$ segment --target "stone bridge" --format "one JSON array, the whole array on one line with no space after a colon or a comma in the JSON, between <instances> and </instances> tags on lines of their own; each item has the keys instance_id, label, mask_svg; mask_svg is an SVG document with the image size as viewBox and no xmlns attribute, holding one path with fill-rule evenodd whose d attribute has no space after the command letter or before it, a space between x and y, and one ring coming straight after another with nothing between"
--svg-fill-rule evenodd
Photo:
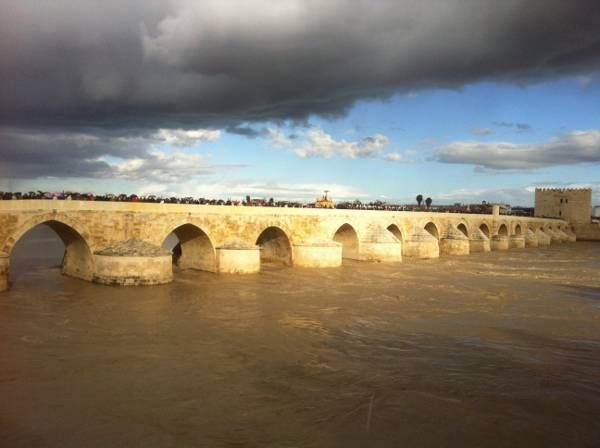
<instances>
[{"instance_id":1,"label":"stone bridge","mask_svg":"<svg viewBox=\"0 0 600 448\"><path fill-rule=\"evenodd\" d=\"M65 244L62 270L64 274L101 283L130 284L153 284L169 281L172 276L172 259L183 269L189 268L219 273L257 273L264 262L304 267L332 267L341 265L344 259L400 262L403 257L436 258L439 254L464 255L477 251L501 250L572 241L576 238L568 222L561 220L498 215L496 208L492 215L422 212L409 212L296 208L286 208L111 202L40 200L0 201L0 291L8 289L10 256L17 241L28 231L38 225L45 224L52 228ZM176 247L177 258L169 253L150 256L135 253L112 256L103 255L105 249L131 239L158 249L173 232L181 243Z\"/></svg>"}]
</instances>

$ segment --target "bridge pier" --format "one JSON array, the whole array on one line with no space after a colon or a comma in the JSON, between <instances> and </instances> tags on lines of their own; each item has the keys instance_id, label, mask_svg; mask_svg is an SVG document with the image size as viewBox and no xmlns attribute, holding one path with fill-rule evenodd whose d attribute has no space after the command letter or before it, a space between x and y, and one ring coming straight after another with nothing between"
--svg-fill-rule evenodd
<instances>
[{"instance_id":1,"label":"bridge pier","mask_svg":"<svg viewBox=\"0 0 600 448\"><path fill-rule=\"evenodd\" d=\"M260 258L260 248L257 246L233 245L228 245L216 248L217 270L218 273L233 274L248 274L260 272L261 261Z\"/></svg>"},{"instance_id":2,"label":"bridge pier","mask_svg":"<svg viewBox=\"0 0 600 448\"><path fill-rule=\"evenodd\" d=\"M539 245L538 237L536 235L531 229L527 229L526 233L525 234L525 246L528 247L538 247Z\"/></svg>"},{"instance_id":3,"label":"bridge pier","mask_svg":"<svg viewBox=\"0 0 600 448\"><path fill-rule=\"evenodd\" d=\"M402 245L400 240L391 232L388 229L381 226L371 226L363 236L359 243L359 259L367 261L398 262L402 261Z\"/></svg>"},{"instance_id":4,"label":"bridge pier","mask_svg":"<svg viewBox=\"0 0 600 448\"><path fill-rule=\"evenodd\" d=\"M514 235L509 238L509 247L512 248L525 248L525 238L520 235Z\"/></svg>"},{"instance_id":5,"label":"bridge pier","mask_svg":"<svg viewBox=\"0 0 600 448\"><path fill-rule=\"evenodd\" d=\"M166 255L149 257L131 256L105 256L96 254L94 258L95 260L95 270L93 282L108 285L133 286L140 286L155 285L169 283L173 280L172 263L172 259L171 255Z\"/></svg>"},{"instance_id":6,"label":"bridge pier","mask_svg":"<svg viewBox=\"0 0 600 448\"><path fill-rule=\"evenodd\" d=\"M337 267L342 265L342 244L333 241L329 242L311 242L294 244L294 265L302 267L320 268L327 267Z\"/></svg>"},{"instance_id":7,"label":"bridge pier","mask_svg":"<svg viewBox=\"0 0 600 448\"><path fill-rule=\"evenodd\" d=\"M557 232L562 242L570 242L570 240L569 235L565 232L562 230L560 228Z\"/></svg>"},{"instance_id":8,"label":"bridge pier","mask_svg":"<svg viewBox=\"0 0 600 448\"><path fill-rule=\"evenodd\" d=\"M127 286L154 285L168 283L173 280L172 255L167 251L146 241L135 239L129 239L94 253L94 265L93 282L102 284Z\"/></svg>"},{"instance_id":9,"label":"bridge pier","mask_svg":"<svg viewBox=\"0 0 600 448\"><path fill-rule=\"evenodd\" d=\"M551 243L551 236L539 229L535 232L535 234L538 240L538 247L549 246Z\"/></svg>"},{"instance_id":10,"label":"bridge pier","mask_svg":"<svg viewBox=\"0 0 600 448\"><path fill-rule=\"evenodd\" d=\"M491 250L489 238L479 229L476 229L475 232L469 242L470 253L483 252L488 252Z\"/></svg>"},{"instance_id":11,"label":"bridge pier","mask_svg":"<svg viewBox=\"0 0 600 448\"><path fill-rule=\"evenodd\" d=\"M8 290L9 276L9 256L5 254L0 254L0 292L6 291Z\"/></svg>"},{"instance_id":12,"label":"bridge pier","mask_svg":"<svg viewBox=\"0 0 600 448\"><path fill-rule=\"evenodd\" d=\"M399 262L402 261L402 246L400 242L361 242L359 246L361 259L369 261Z\"/></svg>"},{"instance_id":13,"label":"bridge pier","mask_svg":"<svg viewBox=\"0 0 600 448\"><path fill-rule=\"evenodd\" d=\"M430 258L439 258L439 245L438 240L425 230L421 228L418 228L404 240L403 253L406 257L423 258L423 259Z\"/></svg>"},{"instance_id":14,"label":"bridge pier","mask_svg":"<svg viewBox=\"0 0 600 448\"><path fill-rule=\"evenodd\" d=\"M494 235L491 240L491 244L490 245L492 250L497 251L508 250L509 248L509 238L504 235Z\"/></svg>"},{"instance_id":15,"label":"bridge pier","mask_svg":"<svg viewBox=\"0 0 600 448\"><path fill-rule=\"evenodd\" d=\"M440 253L450 255L470 255L470 243L468 238L459 230L452 226L449 228L448 233L445 237L441 239L439 243L439 247Z\"/></svg>"},{"instance_id":16,"label":"bridge pier","mask_svg":"<svg viewBox=\"0 0 600 448\"><path fill-rule=\"evenodd\" d=\"M550 229L549 229L545 231L550 237L550 244L558 244L562 243L562 239L561 238L554 230Z\"/></svg>"}]
</instances>

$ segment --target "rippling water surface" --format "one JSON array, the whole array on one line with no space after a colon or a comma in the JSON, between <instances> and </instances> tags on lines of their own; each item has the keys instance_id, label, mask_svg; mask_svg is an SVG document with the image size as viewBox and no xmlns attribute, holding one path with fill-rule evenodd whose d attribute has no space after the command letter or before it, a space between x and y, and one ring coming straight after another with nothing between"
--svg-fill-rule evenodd
<instances>
[{"instance_id":1,"label":"rippling water surface","mask_svg":"<svg viewBox=\"0 0 600 448\"><path fill-rule=\"evenodd\" d=\"M12 264L13 288L0 296L0 447L204 446L209 447L510 447L600 447L600 243L585 243L421 261L387 264L349 263L339 268L320 270L268 266L262 274L244 276L220 276L194 271L178 271L173 285L129 289L101 286L59 275L61 243L41 233L19 243Z\"/></svg>"}]
</instances>

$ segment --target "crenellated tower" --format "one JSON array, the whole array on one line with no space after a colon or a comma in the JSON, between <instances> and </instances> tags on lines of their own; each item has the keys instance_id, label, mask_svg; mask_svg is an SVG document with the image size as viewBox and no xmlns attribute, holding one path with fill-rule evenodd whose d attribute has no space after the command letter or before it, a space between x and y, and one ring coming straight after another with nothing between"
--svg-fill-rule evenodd
<instances>
[{"instance_id":1,"label":"crenellated tower","mask_svg":"<svg viewBox=\"0 0 600 448\"><path fill-rule=\"evenodd\" d=\"M591 188L536 188L535 193L535 217L558 218L564 219L573 224L586 224L590 223L592 212L592 192Z\"/></svg>"}]
</instances>

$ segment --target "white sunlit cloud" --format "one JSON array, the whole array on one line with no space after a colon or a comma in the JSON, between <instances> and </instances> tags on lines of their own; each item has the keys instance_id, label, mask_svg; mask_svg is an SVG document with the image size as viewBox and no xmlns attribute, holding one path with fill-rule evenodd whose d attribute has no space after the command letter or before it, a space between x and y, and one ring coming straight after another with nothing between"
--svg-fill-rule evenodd
<instances>
[{"instance_id":1,"label":"white sunlit cloud","mask_svg":"<svg viewBox=\"0 0 600 448\"><path fill-rule=\"evenodd\" d=\"M201 142L208 141L214 141L220 138L222 133L222 130L204 129L187 130L181 129L159 129L156 134L156 137L161 141L169 145L177 147L189 147Z\"/></svg>"},{"instance_id":2,"label":"white sunlit cloud","mask_svg":"<svg viewBox=\"0 0 600 448\"><path fill-rule=\"evenodd\" d=\"M269 141L269 147L278 149L285 148L291 148L293 144L293 140L288 137L281 129L275 128L269 128L267 129Z\"/></svg>"},{"instance_id":3,"label":"white sunlit cloud","mask_svg":"<svg viewBox=\"0 0 600 448\"><path fill-rule=\"evenodd\" d=\"M153 179L160 183L169 183L176 182L187 177L202 174L211 174L214 170L207 162L207 157L200 154L193 154L185 153L180 151L169 153L154 149L149 151L144 158L127 159L117 163L111 164L113 175L117 178L127 180Z\"/></svg>"},{"instance_id":4,"label":"white sunlit cloud","mask_svg":"<svg viewBox=\"0 0 600 448\"><path fill-rule=\"evenodd\" d=\"M380 158L389 161L399 161L403 160L402 154L395 152L384 152L390 143L389 138L382 134L376 134L353 141L342 139L336 139L331 135L318 128L312 128L304 132L298 133L297 137L293 139L286 135L282 130L274 128L268 128L269 145L272 148L285 149L304 159L311 158L327 158L340 157L348 159L369 158Z\"/></svg>"},{"instance_id":5,"label":"white sunlit cloud","mask_svg":"<svg viewBox=\"0 0 600 448\"><path fill-rule=\"evenodd\" d=\"M184 181L167 185L160 183L148 183L138 189L138 194L157 194L165 196L184 196L203 197L209 199L242 199L248 195L254 198L268 198L273 197L277 200L284 200L311 201L322 195L326 189L336 201L343 200L365 199L370 195L356 187L334 183L290 183L249 179L240 180L223 180L219 182L210 182Z\"/></svg>"},{"instance_id":6,"label":"white sunlit cloud","mask_svg":"<svg viewBox=\"0 0 600 448\"><path fill-rule=\"evenodd\" d=\"M544 142L538 143L484 142L474 141L458 141L449 143L437 150L436 159L442 163L459 164L471 164L481 169L498 170L531 170L560 165L595 164L600 163L600 130L594 130L576 131L555 137Z\"/></svg>"},{"instance_id":7,"label":"white sunlit cloud","mask_svg":"<svg viewBox=\"0 0 600 448\"><path fill-rule=\"evenodd\" d=\"M384 160L392 162L395 162L403 160L403 156L401 153L395 152L392 152L388 153L383 156Z\"/></svg>"}]
</instances>

